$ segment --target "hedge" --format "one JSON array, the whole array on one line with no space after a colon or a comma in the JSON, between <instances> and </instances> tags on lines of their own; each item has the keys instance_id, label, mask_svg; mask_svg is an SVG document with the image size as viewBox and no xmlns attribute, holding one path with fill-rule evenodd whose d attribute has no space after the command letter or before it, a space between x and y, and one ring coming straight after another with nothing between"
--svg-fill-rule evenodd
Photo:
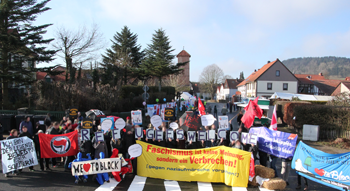
<instances>
[{"instance_id":1,"label":"hedge","mask_svg":"<svg viewBox=\"0 0 350 191\"><path fill-rule=\"evenodd\" d=\"M350 129L350 112L349 114L350 108L348 107L343 107L323 105L296 105L294 108L294 114L296 118L295 123L295 127L301 129L304 124L319 125L320 129L320 138L324 138L333 139L339 137L343 137L347 134Z\"/></svg>"},{"instance_id":2,"label":"hedge","mask_svg":"<svg viewBox=\"0 0 350 191\"><path fill-rule=\"evenodd\" d=\"M294 122L293 117L295 116L294 111L294 107L300 105L310 104L309 102L305 102L297 101L298 102L294 102L286 103L284 106L283 119L284 123L285 123L290 126L294 126Z\"/></svg>"}]
</instances>

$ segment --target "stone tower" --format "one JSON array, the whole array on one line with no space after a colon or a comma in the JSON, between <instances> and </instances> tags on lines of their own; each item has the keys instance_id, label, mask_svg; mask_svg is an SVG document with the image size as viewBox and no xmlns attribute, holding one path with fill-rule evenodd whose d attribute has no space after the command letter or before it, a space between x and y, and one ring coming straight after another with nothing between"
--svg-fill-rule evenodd
<instances>
[{"instance_id":1,"label":"stone tower","mask_svg":"<svg viewBox=\"0 0 350 191\"><path fill-rule=\"evenodd\" d=\"M185 86L190 86L190 59L191 55L187 52L184 50L183 50L177 55L178 61L178 63L187 62L189 63L185 64L187 65L180 67L184 69L182 74L179 75L182 82Z\"/></svg>"}]
</instances>

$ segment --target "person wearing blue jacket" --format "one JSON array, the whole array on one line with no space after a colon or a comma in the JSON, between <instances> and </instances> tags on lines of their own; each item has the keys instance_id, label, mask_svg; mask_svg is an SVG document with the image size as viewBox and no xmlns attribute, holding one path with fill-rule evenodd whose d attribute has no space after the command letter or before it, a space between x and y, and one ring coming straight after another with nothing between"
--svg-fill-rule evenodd
<instances>
[{"instance_id":1,"label":"person wearing blue jacket","mask_svg":"<svg viewBox=\"0 0 350 191\"><path fill-rule=\"evenodd\" d=\"M23 126L26 126L27 128L27 130L31 137L29 138L32 138L34 134L33 126L31 122L31 118L28 116L26 116L24 122L23 120L20 124L19 130L21 134L23 132L22 130Z\"/></svg>"}]
</instances>

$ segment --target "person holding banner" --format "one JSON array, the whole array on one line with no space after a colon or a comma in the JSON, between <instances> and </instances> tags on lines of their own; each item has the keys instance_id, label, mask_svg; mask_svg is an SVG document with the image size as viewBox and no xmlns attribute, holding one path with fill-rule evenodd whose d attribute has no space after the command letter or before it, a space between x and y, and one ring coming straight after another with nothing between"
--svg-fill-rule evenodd
<instances>
[{"instance_id":1,"label":"person holding banner","mask_svg":"<svg viewBox=\"0 0 350 191\"><path fill-rule=\"evenodd\" d=\"M16 129L12 129L10 132L10 135L5 139L8 140L18 138L18 131ZM17 170L15 170L11 172L12 175L17 176L18 174ZM9 173L5 173L4 176L7 177L8 177Z\"/></svg>"},{"instance_id":2,"label":"person holding banner","mask_svg":"<svg viewBox=\"0 0 350 191\"><path fill-rule=\"evenodd\" d=\"M22 133L20 133L19 137L27 137L33 140L32 136L28 133L28 130L26 126L23 126L22 129ZM34 171L34 170L33 166L30 166L29 169L30 171ZM22 169L20 169L19 172L22 172Z\"/></svg>"},{"instance_id":3,"label":"person holding banner","mask_svg":"<svg viewBox=\"0 0 350 191\"><path fill-rule=\"evenodd\" d=\"M94 155L95 153L94 158L95 158L99 159L101 151L103 154L104 152L104 156L108 155L108 151L107 146L104 140L104 137L101 126L99 124L98 128L98 132L97 130L95 137L92 139L93 147L95 150ZM102 136L98 136L98 135L102 133ZM100 139L102 140L99 140Z\"/></svg>"},{"instance_id":4,"label":"person holding banner","mask_svg":"<svg viewBox=\"0 0 350 191\"><path fill-rule=\"evenodd\" d=\"M41 171L44 171L44 159L45 161L45 166L47 171L51 171L50 167L49 166L50 159L49 158L45 158L45 159L41 157L41 150L40 146L39 137L38 135L41 133L45 133L41 130L40 129L34 137L35 148L38 156L39 158L39 162Z\"/></svg>"},{"instance_id":5,"label":"person holding banner","mask_svg":"<svg viewBox=\"0 0 350 191\"><path fill-rule=\"evenodd\" d=\"M75 157L74 155L72 156L67 156L66 155L64 164L65 172L70 172L69 168L68 167L69 163L73 161ZM65 131L64 130L64 134L70 133L74 131L72 128L74 128L71 126L73 125L69 123Z\"/></svg>"},{"instance_id":6,"label":"person holding banner","mask_svg":"<svg viewBox=\"0 0 350 191\"><path fill-rule=\"evenodd\" d=\"M54 122L53 127L50 127L52 128L48 130L48 134L54 134L52 135L62 134L62 132L59 127L59 123L58 122ZM56 162L56 158L52 158L51 161L52 159L52 166L55 168L57 164Z\"/></svg>"}]
</instances>

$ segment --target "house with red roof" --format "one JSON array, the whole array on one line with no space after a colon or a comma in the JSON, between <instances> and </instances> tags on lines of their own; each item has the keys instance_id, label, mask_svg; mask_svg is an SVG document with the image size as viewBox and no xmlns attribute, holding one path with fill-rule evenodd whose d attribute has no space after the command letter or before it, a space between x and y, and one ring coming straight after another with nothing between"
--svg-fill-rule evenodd
<instances>
[{"instance_id":1,"label":"house with red roof","mask_svg":"<svg viewBox=\"0 0 350 191\"><path fill-rule=\"evenodd\" d=\"M341 80L331 79L326 79L321 72L318 74L295 74L295 75L298 79L298 93L300 94L321 95L331 95L335 90L339 84L340 84Z\"/></svg>"},{"instance_id":2,"label":"house with red roof","mask_svg":"<svg viewBox=\"0 0 350 191\"><path fill-rule=\"evenodd\" d=\"M237 88L240 93L242 97L261 97L268 98L276 92L297 93L298 87L298 80L290 70L278 59L274 60L276 61L270 62L270 61L261 68L256 70L243 81L237 85Z\"/></svg>"},{"instance_id":3,"label":"house with red roof","mask_svg":"<svg viewBox=\"0 0 350 191\"><path fill-rule=\"evenodd\" d=\"M350 93L350 81L342 81L342 83L341 81L332 93L332 94L330 95L335 96L341 93Z\"/></svg>"},{"instance_id":4,"label":"house with red roof","mask_svg":"<svg viewBox=\"0 0 350 191\"><path fill-rule=\"evenodd\" d=\"M224 83L220 84L217 86L216 99L217 101L222 100L227 100L231 99L232 96L235 95L238 90L237 85L241 83L244 80L236 79L226 79Z\"/></svg>"}]
</instances>

